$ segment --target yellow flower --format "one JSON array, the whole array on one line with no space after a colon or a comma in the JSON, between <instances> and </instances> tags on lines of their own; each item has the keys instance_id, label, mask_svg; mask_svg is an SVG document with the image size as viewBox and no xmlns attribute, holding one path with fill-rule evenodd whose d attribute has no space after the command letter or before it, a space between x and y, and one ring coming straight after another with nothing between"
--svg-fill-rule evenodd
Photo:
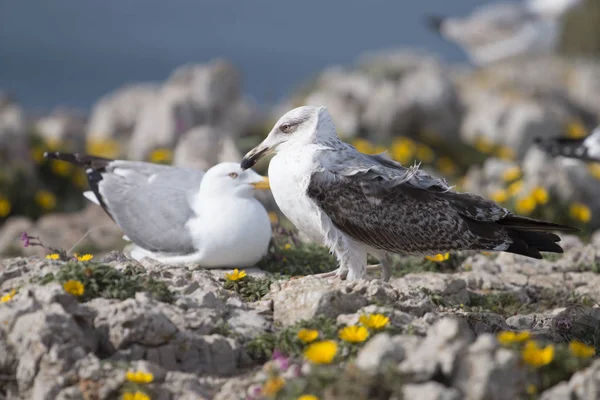
<instances>
[{"instance_id":1,"label":"yellow flower","mask_svg":"<svg viewBox=\"0 0 600 400\"><path fill-rule=\"evenodd\" d=\"M503 160L511 161L515 159L516 155L513 149L507 146L503 146L499 148L498 148L495 153L497 157Z\"/></svg>"},{"instance_id":2,"label":"yellow flower","mask_svg":"<svg viewBox=\"0 0 600 400\"><path fill-rule=\"evenodd\" d=\"M41 164L44 160L43 153L44 155L44 150L38 147L34 147L36 148L31 149L30 154L32 160L37 164Z\"/></svg>"},{"instance_id":3,"label":"yellow flower","mask_svg":"<svg viewBox=\"0 0 600 400\"><path fill-rule=\"evenodd\" d=\"M499 343L503 345L508 345L514 343L518 343L526 341L530 338L530 332L528 331L515 332L511 331L501 331L496 336Z\"/></svg>"},{"instance_id":4,"label":"yellow flower","mask_svg":"<svg viewBox=\"0 0 600 400\"><path fill-rule=\"evenodd\" d=\"M312 342L318 338L319 334L320 333L316 330L301 329L297 334L298 339L303 342L308 343Z\"/></svg>"},{"instance_id":5,"label":"yellow flower","mask_svg":"<svg viewBox=\"0 0 600 400\"><path fill-rule=\"evenodd\" d=\"M145 393L144 392L136 391L135 393L127 392L126 391L123 395L122 400L151 400L151 397Z\"/></svg>"},{"instance_id":6,"label":"yellow flower","mask_svg":"<svg viewBox=\"0 0 600 400\"><path fill-rule=\"evenodd\" d=\"M72 171L73 167L70 163L62 161L52 160L51 164L50 166L52 171L55 175L64 177L69 175Z\"/></svg>"},{"instance_id":7,"label":"yellow flower","mask_svg":"<svg viewBox=\"0 0 600 400\"><path fill-rule=\"evenodd\" d=\"M369 334L368 330L363 326L354 325L352 326L347 326L341 329L338 334L339 338L347 342L353 343L357 343L364 342L368 338Z\"/></svg>"},{"instance_id":8,"label":"yellow flower","mask_svg":"<svg viewBox=\"0 0 600 400\"><path fill-rule=\"evenodd\" d=\"M539 347L535 341L528 341L525 345L522 354L522 358L524 362L534 367L541 367L551 363L554 357L554 345L549 345L543 348Z\"/></svg>"},{"instance_id":9,"label":"yellow flower","mask_svg":"<svg viewBox=\"0 0 600 400\"><path fill-rule=\"evenodd\" d=\"M426 163L431 163L434 159L435 155L433 151L429 146L422 144L417 144L416 151L416 157L417 159Z\"/></svg>"},{"instance_id":10,"label":"yellow flower","mask_svg":"<svg viewBox=\"0 0 600 400\"><path fill-rule=\"evenodd\" d=\"M49 254L44 258L48 259L53 260L58 260L60 259L60 255L55 253L51 253L53 254Z\"/></svg>"},{"instance_id":11,"label":"yellow flower","mask_svg":"<svg viewBox=\"0 0 600 400\"><path fill-rule=\"evenodd\" d=\"M538 390L535 384L529 384L526 389L526 392L531 395L535 395L536 394Z\"/></svg>"},{"instance_id":12,"label":"yellow flower","mask_svg":"<svg viewBox=\"0 0 600 400\"><path fill-rule=\"evenodd\" d=\"M369 154L373 153L373 147L372 143L365 139L355 139L352 144L356 149L357 150L362 153Z\"/></svg>"},{"instance_id":13,"label":"yellow flower","mask_svg":"<svg viewBox=\"0 0 600 400\"><path fill-rule=\"evenodd\" d=\"M368 328L376 330L382 329L387 326L389 322L389 318L382 314L369 314L367 315L361 315L359 318L359 322Z\"/></svg>"},{"instance_id":14,"label":"yellow flower","mask_svg":"<svg viewBox=\"0 0 600 400\"><path fill-rule=\"evenodd\" d=\"M90 261L92 258L93 260L93 255L89 254L86 254L82 256L76 256L78 260L79 261L83 262Z\"/></svg>"},{"instance_id":15,"label":"yellow flower","mask_svg":"<svg viewBox=\"0 0 600 400\"><path fill-rule=\"evenodd\" d=\"M573 121L567 125L566 134L567 137L573 139L579 139L583 138L587 136L587 131L585 127L581 122L577 121Z\"/></svg>"},{"instance_id":16,"label":"yellow flower","mask_svg":"<svg viewBox=\"0 0 600 400\"><path fill-rule=\"evenodd\" d=\"M82 296L84 293L84 287L83 283L77 280L67 280L63 285L63 289L68 293L74 296Z\"/></svg>"},{"instance_id":17,"label":"yellow flower","mask_svg":"<svg viewBox=\"0 0 600 400\"><path fill-rule=\"evenodd\" d=\"M503 203L508 200L508 191L504 189L500 189L493 192L490 196L491 200L492 200L497 203Z\"/></svg>"},{"instance_id":18,"label":"yellow flower","mask_svg":"<svg viewBox=\"0 0 600 400\"><path fill-rule=\"evenodd\" d=\"M308 394L304 394L297 398L297 400L318 400L320 399L316 396Z\"/></svg>"},{"instance_id":19,"label":"yellow flower","mask_svg":"<svg viewBox=\"0 0 600 400\"><path fill-rule=\"evenodd\" d=\"M596 352L594 347L585 344L579 341L575 340L569 343L569 349L572 354L577 357L582 358L589 358L595 356Z\"/></svg>"},{"instance_id":20,"label":"yellow flower","mask_svg":"<svg viewBox=\"0 0 600 400\"><path fill-rule=\"evenodd\" d=\"M535 200L537 204L546 204L548 201L549 197L548 193L545 188L541 187L542 186L537 186L532 190L531 195Z\"/></svg>"},{"instance_id":21,"label":"yellow flower","mask_svg":"<svg viewBox=\"0 0 600 400\"><path fill-rule=\"evenodd\" d=\"M338 346L336 342L332 340L329 340L312 343L306 348L304 352L304 356L310 361L316 364L330 364L333 360L337 352Z\"/></svg>"},{"instance_id":22,"label":"yellow flower","mask_svg":"<svg viewBox=\"0 0 600 400\"><path fill-rule=\"evenodd\" d=\"M0 303L5 303L9 301L14 297L16 293L16 289L12 289L10 292L0 297Z\"/></svg>"},{"instance_id":23,"label":"yellow flower","mask_svg":"<svg viewBox=\"0 0 600 400\"><path fill-rule=\"evenodd\" d=\"M569 215L574 219L581 222L586 223L591 220L592 214L590 208L584 204L580 203L573 203L569 208Z\"/></svg>"},{"instance_id":24,"label":"yellow flower","mask_svg":"<svg viewBox=\"0 0 600 400\"><path fill-rule=\"evenodd\" d=\"M0 195L0 218L6 217L11 211L11 204L8 199Z\"/></svg>"},{"instance_id":25,"label":"yellow flower","mask_svg":"<svg viewBox=\"0 0 600 400\"><path fill-rule=\"evenodd\" d=\"M149 156L149 160L154 163L167 163L171 162L173 155L171 150L166 148L160 148L152 151Z\"/></svg>"},{"instance_id":26,"label":"yellow flower","mask_svg":"<svg viewBox=\"0 0 600 400\"><path fill-rule=\"evenodd\" d=\"M276 212L270 211L272 212L268 212L269 219L272 224L276 224L278 221L278 216Z\"/></svg>"},{"instance_id":27,"label":"yellow flower","mask_svg":"<svg viewBox=\"0 0 600 400\"><path fill-rule=\"evenodd\" d=\"M392 158L393 158L402 164L406 164L410 162L416 149L416 144L410 139L405 137L401 137L396 139L392 142L391 149Z\"/></svg>"},{"instance_id":28,"label":"yellow flower","mask_svg":"<svg viewBox=\"0 0 600 400\"><path fill-rule=\"evenodd\" d=\"M276 394L283 388L285 384L285 380L281 377L272 377L268 379L263 385L262 390L262 394L266 396L272 396Z\"/></svg>"},{"instance_id":29,"label":"yellow flower","mask_svg":"<svg viewBox=\"0 0 600 400\"><path fill-rule=\"evenodd\" d=\"M117 158L120 154L120 148L119 144L116 140L108 138L104 139L97 139L91 138L86 141L86 152L89 154L102 157L111 158Z\"/></svg>"},{"instance_id":30,"label":"yellow flower","mask_svg":"<svg viewBox=\"0 0 600 400\"><path fill-rule=\"evenodd\" d=\"M507 189L510 196L513 197L518 194L522 191L524 185L522 180L518 180L510 184Z\"/></svg>"},{"instance_id":31,"label":"yellow flower","mask_svg":"<svg viewBox=\"0 0 600 400\"><path fill-rule=\"evenodd\" d=\"M449 253L445 253L443 254L437 254L433 256L425 256L426 259L430 261L437 262L442 262L448 260L450 255Z\"/></svg>"},{"instance_id":32,"label":"yellow flower","mask_svg":"<svg viewBox=\"0 0 600 400\"><path fill-rule=\"evenodd\" d=\"M520 214L528 215L532 213L535 209L537 204L535 198L532 196L528 196L517 200L517 201L515 205L515 210Z\"/></svg>"},{"instance_id":33,"label":"yellow flower","mask_svg":"<svg viewBox=\"0 0 600 400\"><path fill-rule=\"evenodd\" d=\"M56 198L54 194L46 190L39 190L35 195L35 200L38 205L42 208L46 210L50 210L56 208Z\"/></svg>"},{"instance_id":34,"label":"yellow flower","mask_svg":"<svg viewBox=\"0 0 600 400\"><path fill-rule=\"evenodd\" d=\"M225 274L225 278L229 281L237 281L242 279L247 276L246 272L244 270L240 271L236 268L232 273L227 273Z\"/></svg>"},{"instance_id":35,"label":"yellow flower","mask_svg":"<svg viewBox=\"0 0 600 400\"><path fill-rule=\"evenodd\" d=\"M132 370L128 371L127 372L125 376L128 381L136 383L150 383L152 382L154 378L152 373L141 371L130 371Z\"/></svg>"},{"instance_id":36,"label":"yellow flower","mask_svg":"<svg viewBox=\"0 0 600 400\"><path fill-rule=\"evenodd\" d=\"M588 164L588 169L590 173L594 178L599 179L600 179L600 163L592 163Z\"/></svg>"},{"instance_id":37,"label":"yellow flower","mask_svg":"<svg viewBox=\"0 0 600 400\"><path fill-rule=\"evenodd\" d=\"M480 136L475 139L474 146L479 152L487 154L492 152L494 145L490 140L485 137L481 136Z\"/></svg>"},{"instance_id":38,"label":"yellow flower","mask_svg":"<svg viewBox=\"0 0 600 400\"><path fill-rule=\"evenodd\" d=\"M285 250L290 250L292 246L290 245L292 244L289 243L285 244L284 249Z\"/></svg>"},{"instance_id":39,"label":"yellow flower","mask_svg":"<svg viewBox=\"0 0 600 400\"><path fill-rule=\"evenodd\" d=\"M520 168L518 166L514 166L505 170L502 175L502 179L506 182L510 182L515 180L521 177L522 172Z\"/></svg>"},{"instance_id":40,"label":"yellow flower","mask_svg":"<svg viewBox=\"0 0 600 400\"><path fill-rule=\"evenodd\" d=\"M457 170L457 166L456 165L452 159L446 156L441 156L437 162L437 167L440 172L445 175L452 175L456 174Z\"/></svg>"}]
</instances>

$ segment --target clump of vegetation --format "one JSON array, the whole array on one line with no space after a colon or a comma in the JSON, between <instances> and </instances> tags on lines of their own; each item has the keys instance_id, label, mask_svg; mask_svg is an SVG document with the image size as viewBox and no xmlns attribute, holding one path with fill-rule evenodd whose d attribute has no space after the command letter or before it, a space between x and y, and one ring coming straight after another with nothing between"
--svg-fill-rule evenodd
<instances>
[{"instance_id":1,"label":"clump of vegetation","mask_svg":"<svg viewBox=\"0 0 600 400\"><path fill-rule=\"evenodd\" d=\"M269 292L271 284L278 280L290 278L288 277L279 275L269 276L262 278L257 278L249 276L246 276L245 271L238 271L238 275L234 276L233 274L227 274L226 277L225 289L235 291L245 301L252 302L260 300L263 297ZM243 273L241 278L238 276Z\"/></svg>"},{"instance_id":2,"label":"clump of vegetation","mask_svg":"<svg viewBox=\"0 0 600 400\"><path fill-rule=\"evenodd\" d=\"M297 237L296 233L281 226L278 226L274 228L273 239L271 243L267 255L255 266L269 272L292 276L302 275L302 276L315 274L332 271L337 268L337 260L329 252L325 247L313 244L306 244L301 242Z\"/></svg>"},{"instance_id":3,"label":"clump of vegetation","mask_svg":"<svg viewBox=\"0 0 600 400\"><path fill-rule=\"evenodd\" d=\"M461 254L447 254L428 257L417 257L413 256L407 257L393 256L394 264L392 275L398 277L402 277L411 273L433 272L442 273L452 273L457 271L466 258L467 257Z\"/></svg>"},{"instance_id":4,"label":"clump of vegetation","mask_svg":"<svg viewBox=\"0 0 600 400\"><path fill-rule=\"evenodd\" d=\"M70 261L64 264L56 274L50 273L32 280L37 283L45 284L55 281L64 285L68 282L80 282L83 286L83 292L79 297L82 302L98 297L123 300L129 298L134 297L136 292L148 292L157 300L169 303L174 301L174 295L165 283L148 276L146 271L142 267L127 266L124 270L120 271L108 265L94 262L80 262Z\"/></svg>"},{"instance_id":5,"label":"clump of vegetation","mask_svg":"<svg viewBox=\"0 0 600 400\"><path fill-rule=\"evenodd\" d=\"M526 388L526 392L533 398L537 397L537 394L561 382L569 379L576 372L590 366L596 355L596 349L578 340L574 340L568 343L553 344L549 343L541 343L532 339L529 331L514 332L508 331L502 331L497 334L497 339L503 346L520 354L522 363L529 371L534 379Z\"/></svg>"},{"instance_id":6,"label":"clump of vegetation","mask_svg":"<svg viewBox=\"0 0 600 400\"><path fill-rule=\"evenodd\" d=\"M329 340L336 339L339 327L334 319L320 315L310 320L302 320L291 326L282 329L276 332L267 332L259 335L247 343L247 349L252 358L259 362L265 362L272 356L275 349L283 353L293 357L301 356L306 343L297 336L299 332L304 329L312 331L317 331L319 340Z\"/></svg>"},{"instance_id":7,"label":"clump of vegetation","mask_svg":"<svg viewBox=\"0 0 600 400\"><path fill-rule=\"evenodd\" d=\"M308 393L332 400L354 399L359 400L385 400L391 398L402 399L403 377L392 365L385 365L380 368L381 372L373 374L366 374L353 363L349 363L345 365L325 365L313 366L308 373L290 381L274 397L279 400L295 400Z\"/></svg>"},{"instance_id":8,"label":"clump of vegetation","mask_svg":"<svg viewBox=\"0 0 600 400\"><path fill-rule=\"evenodd\" d=\"M469 304L465 305L465 310L475 312L480 312L484 311L493 312L505 316L538 312L542 312L560 307L579 306L591 307L596 302L588 296L582 295L578 295L570 291L564 290L558 290L545 288L540 290L534 288L530 288L527 293L531 301L525 303L513 292L498 292L486 294L478 294L472 293Z\"/></svg>"}]
</instances>

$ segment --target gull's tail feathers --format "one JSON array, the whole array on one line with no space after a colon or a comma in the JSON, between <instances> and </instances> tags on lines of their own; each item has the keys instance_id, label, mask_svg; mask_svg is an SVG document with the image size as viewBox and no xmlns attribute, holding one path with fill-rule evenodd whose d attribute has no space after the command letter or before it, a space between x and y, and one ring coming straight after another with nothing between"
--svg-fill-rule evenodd
<instances>
[{"instance_id":1,"label":"gull's tail feathers","mask_svg":"<svg viewBox=\"0 0 600 400\"><path fill-rule=\"evenodd\" d=\"M45 152L44 157L48 159L58 160L68 162L80 167L84 167L89 185L92 193L88 192L89 191L84 192L84 197L93 202L100 205L110 217L114 219L109 210L104 199L99 190L99 183L103 178L102 173L106 172L105 167L115 160L78 153L54 152Z\"/></svg>"},{"instance_id":2,"label":"gull's tail feathers","mask_svg":"<svg viewBox=\"0 0 600 400\"><path fill-rule=\"evenodd\" d=\"M543 221L515 215L508 215L508 216L496 222L506 228L513 243L504 251L539 259L543 258L540 252L563 253L563 249L556 243L561 241L559 236L551 231L575 232L580 230L570 226Z\"/></svg>"},{"instance_id":3,"label":"gull's tail feathers","mask_svg":"<svg viewBox=\"0 0 600 400\"><path fill-rule=\"evenodd\" d=\"M85 154L77 153L55 152L44 152L44 158L58 160L68 162L77 166L99 170L105 168L108 164L114 160L106 158L89 155Z\"/></svg>"}]
</instances>

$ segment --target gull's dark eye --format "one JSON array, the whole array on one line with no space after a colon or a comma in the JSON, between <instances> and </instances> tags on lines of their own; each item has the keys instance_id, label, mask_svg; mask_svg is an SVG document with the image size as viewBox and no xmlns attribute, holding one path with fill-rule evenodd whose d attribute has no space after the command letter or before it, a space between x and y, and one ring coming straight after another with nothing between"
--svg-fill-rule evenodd
<instances>
[{"instance_id":1,"label":"gull's dark eye","mask_svg":"<svg viewBox=\"0 0 600 400\"><path fill-rule=\"evenodd\" d=\"M285 123L281 125L279 129L280 129L281 132L285 133L289 133L292 131L293 125L292 125L288 123Z\"/></svg>"},{"instance_id":2,"label":"gull's dark eye","mask_svg":"<svg viewBox=\"0 0 600 400\"><path fill-rule=\"evenodd\" d=\"M232 172L227 175L233 179L236 179L238 177L238 173L234 172Z\"/></svg>"}]
</instances>

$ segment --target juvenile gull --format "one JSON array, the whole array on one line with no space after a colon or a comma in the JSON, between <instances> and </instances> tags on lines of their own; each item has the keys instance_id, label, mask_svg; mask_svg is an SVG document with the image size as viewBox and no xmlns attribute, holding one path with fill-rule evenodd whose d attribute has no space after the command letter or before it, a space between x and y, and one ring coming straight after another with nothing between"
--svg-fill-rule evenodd
<instances>
[{"instance_id":1,"label":"juvenile gull","mask_svg":"<svg viewBox=\"0 0 600 400\"><path fill-rule=\"evenodd\" d=\"M242 170L238 163L228 162L217 164L206 172L195 170L135 161L114 160L87 155L55 152L44 154L47 158L65 161L85 168L91 191L85 192L84 196L102 207L126 235L126 239L136 244L130 255L137 260L148 257L166 264L175 264L193 262L207 268L232 267L248 267L258 262L267 251L271 236L271 225L267 212L259 201L254 198L254 189L268 189L268 180L251 170Z\"/></svg>"},{"instance_id":2,"label":"juvenile gull","mask_svg":"<svg viewBox=\"0 0 600 400\"><path fill-rule=\"evenodd\" d=\"M535 143L543 150L553 156L564 156L564 157L586 161L600 162L600 127L597 127L591 134L584 138L579 139L565 138L536 138Z\"/></svg>"},{"instance_id":3,"label":"juvenile gull","mask_svg":"<svg viewBox=\"0 0 600 400\"><path fill-rule=\"evenodd\" d=\"M561 33L561 17L573 7L579 4L582 0L529 0L522 3L510 2L491 3L475 9L471 15L461 18L432 16L428 17L428 24L441 34L444 38L457 44L466 52L473 63L480 66L523 55L538 55L551 53L555 48Z\"/></svg>"},{"instance_id":4,"label":"juvenile gull","mask_svg":"<svg viewBox=\"0 0 600 400\"><path fill-rule=\"evenodd\" d=\"M261 158L271 152L277 153L271 160L268 171L271 189L276 202L283 213L296 227L314 240L322 242L334 252L339 262L337 274L350 280L363 278L366 274L367 252L381 260L383 280L389 280L391 269L388 252L423 255L463 249L504 251L542 259L540 251L562 252L559 236L549 231L558 230L572 231L576 229L565 226L518 216L488 200L474 194L453 192L444 180L434 178L416 166L408 168L381 155L365 155L338 138L332 119L325 107L304 106L292 110L282 116L264 141L245 155L241 165L244 169L252 167Z\"/></svg>"}]
</instances>

